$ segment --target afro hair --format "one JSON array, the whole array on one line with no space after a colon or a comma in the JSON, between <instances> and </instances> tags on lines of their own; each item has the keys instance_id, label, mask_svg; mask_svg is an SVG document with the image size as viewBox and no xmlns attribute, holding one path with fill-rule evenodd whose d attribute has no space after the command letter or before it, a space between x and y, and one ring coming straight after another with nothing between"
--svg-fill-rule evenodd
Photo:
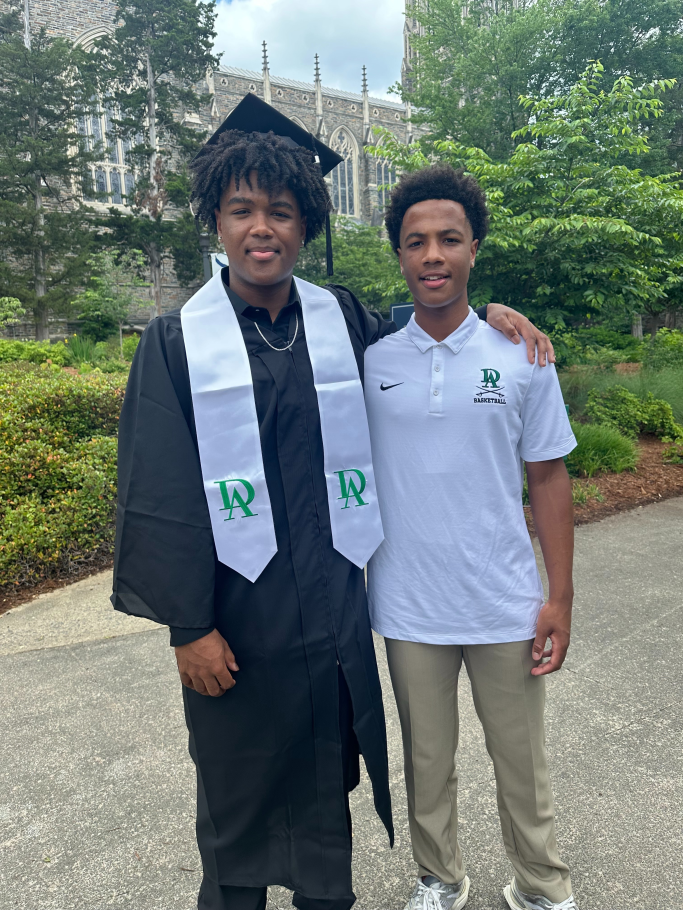
<instances>
[{"instance_id":1,"label":"afro hair","mask_svg":"<svg viewBox=\"0 0 683 910\"><path fill-rule=\"evenodd\" d=\"M326 216L332 208L328 188L313 152L303 147L292 147L287 141L271 132L266 134L227 130L221 134L216 142L205 146L191 164L193 186L191 198L197 216L213 233L217 230L215 210L219 209L221 196L233 178L238 189L242 180L251 190L250 174L256 173L258 187L272 195L285 188L291 191L296 198L303 216L307 218L306 243L318 236L324 228Z\"/></svg>"},{"instance_id":2,"label":"afro hair","mask_svg":"<svg viewBox=\"0 0 683 910\"><path fill-rule=\"evenodd\" d=\"M460 203L463 207L473 233L473 239L483 241L488 231L489 217L485 195L474 177L465 174L462 168L457 170L449 164L437 164L403 175L392 191L385 216L385 224L392 247L396 252L400 246L400 231L406 211L412 206L423 201L435 199L448 199Z\"/></svg>"}]
</instances>

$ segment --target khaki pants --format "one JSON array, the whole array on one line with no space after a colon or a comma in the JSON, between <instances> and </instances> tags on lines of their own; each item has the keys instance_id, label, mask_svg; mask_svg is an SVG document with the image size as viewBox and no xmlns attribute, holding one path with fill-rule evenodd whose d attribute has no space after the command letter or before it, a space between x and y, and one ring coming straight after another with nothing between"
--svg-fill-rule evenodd
<instances>
[{"instance_id":1,"label":"khaki pants","mask_svg":"<svg viewBox=\"0 0 683 910\"><path fill-rule=\"evenodd\" d=\"M459 883L465 874L457 833L457 774L455 762L459 731L457 688L463 658L471 683L476 711L484 729L487 750L494 764L500 821L505 848L521 890L559 903L571 895L569 868L560 860L556 843L553 802L545 750L543 717L545 697L545 679L532 676L531 641L484 645L436 645L386 639L388 661L402 729L410 827L413 852L421 876L431 874L446 883Z\"/></svg>"}]
</instances>

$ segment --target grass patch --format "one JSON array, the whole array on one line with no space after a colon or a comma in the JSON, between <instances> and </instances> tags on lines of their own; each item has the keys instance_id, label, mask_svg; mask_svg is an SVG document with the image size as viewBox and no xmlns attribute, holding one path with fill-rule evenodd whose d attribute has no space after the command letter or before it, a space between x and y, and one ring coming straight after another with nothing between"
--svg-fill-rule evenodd
<instances>
[{"instance_id":1,"label":"grass patch","mask_svg":"<svg viewBox=\"0 0 683 910\"><path fill-rule=\"evenodd\" d=\"M638 451L634 441L626 437L613 427L597 424L583 424L573 423L572 428L577 440L577 447L568 455L566 461L568 470L571 476L590 478L601 472L611 472L617 473L635 469L638 459Z\"/></svg>"},{"instance_id":2,"label":"grass patch","mask_svg":"<svg viewBox=\"0 0 683 910\"><path fill-rule=\"evenodd\" d=\"M579 480L574 480L572 484L572 499L574 505L583 505L592 500L603 502L604 498L596 484L586 483Z\"/></svg>"}]
</instances>

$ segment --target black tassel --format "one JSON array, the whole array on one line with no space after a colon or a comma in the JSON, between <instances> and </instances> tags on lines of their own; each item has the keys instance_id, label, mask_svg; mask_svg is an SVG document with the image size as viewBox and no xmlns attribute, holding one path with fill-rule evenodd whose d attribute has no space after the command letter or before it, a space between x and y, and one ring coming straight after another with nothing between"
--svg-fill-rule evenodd
<instances>
[{"instance_id":1,"label":"black tassel","mask_svg":"<svg viewBox=\"0 0 683 910\"><path fill-rule=\"evenodd\" d=\"M331 224L329 212L326 215L326 253L327 275L329 278L333 277L333 254L332 247Z\"/></svg>"}]
</instances>

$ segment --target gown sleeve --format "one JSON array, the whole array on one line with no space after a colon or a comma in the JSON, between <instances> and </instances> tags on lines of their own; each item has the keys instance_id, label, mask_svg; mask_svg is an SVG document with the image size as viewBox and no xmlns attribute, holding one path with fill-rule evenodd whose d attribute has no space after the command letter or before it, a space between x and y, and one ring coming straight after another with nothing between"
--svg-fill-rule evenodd
<instances>
[{"instance_id":1,"label":"gown sleeve","mask_svg":"<svg viewBox=\"0 0 683 910\"><path fill-rule=\"evenodd\" d=\"M155 318L143 334L133 362L121 415L119 433L119 477L113 603L115 609L184 630L200 630L205 634L214 627L215 550L194 433L189 380L179 315Z\"/></svg>"}]
</instances>

